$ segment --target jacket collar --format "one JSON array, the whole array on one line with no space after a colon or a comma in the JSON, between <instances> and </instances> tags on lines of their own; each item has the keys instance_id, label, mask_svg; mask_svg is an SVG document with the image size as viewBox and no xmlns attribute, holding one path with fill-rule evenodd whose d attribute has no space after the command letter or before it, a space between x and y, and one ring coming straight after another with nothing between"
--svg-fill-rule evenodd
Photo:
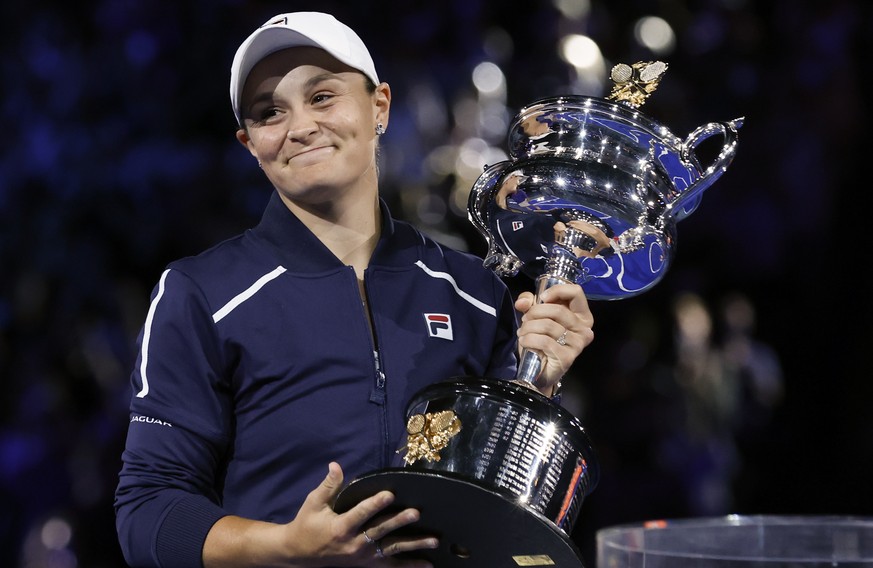
<instances>
[{"instance_id":1,"label":"jacket collar","mask_svg":"<svg viewBox=\"0 0 873 568\"><path fill-rule=\"evenodd\" d=\"M263 239L274 247L284 266L295 272L321 272L339 269L345 266L284 204L276 191L273 191L260 222L252 231L257 238ZM371 267L377 265L400 267L413 265L419 256L418 248L421 243L406 224L396 222L391 215L386 203L380 197L380 207L382 215L382 225L380 238L370 263Z\"/></svg>"}]
</instances>

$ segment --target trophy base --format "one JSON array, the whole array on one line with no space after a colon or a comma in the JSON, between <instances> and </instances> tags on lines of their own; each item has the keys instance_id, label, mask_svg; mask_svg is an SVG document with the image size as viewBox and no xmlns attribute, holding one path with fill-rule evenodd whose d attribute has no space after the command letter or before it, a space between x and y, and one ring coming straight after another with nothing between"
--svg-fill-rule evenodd
<instances>
[{"instance_id":1,"label":"trophy base","mask_svg":"<svg viewBox=\"0 0 873 568\"><path fill-rule=\"evenodd\" d=\"M383 490L388 490L395 494L394 511L410 507L420 510L420 520L407 530L405 534L434 535L441 543L437 549L418 551L413 556L426 559L439 568L510 568L543 566L584 567L579 551L567 534L546 518L530 510L509 496L481 486L471 481L436 473L399 469L388 469L365 475L353 481L339 495L334 509L339 513L345 512L364 499Z\"/></svg>"}]
</instances>

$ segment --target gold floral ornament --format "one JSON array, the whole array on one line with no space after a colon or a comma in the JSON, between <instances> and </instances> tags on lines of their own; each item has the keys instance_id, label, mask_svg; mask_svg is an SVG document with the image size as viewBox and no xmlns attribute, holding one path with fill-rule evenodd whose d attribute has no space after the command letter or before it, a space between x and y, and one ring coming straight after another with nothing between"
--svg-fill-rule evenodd
<instances>
[{"instance_id":1,"label":"gold floral ornament","mask_svg":"<svg viewBox=\"0 0 873 568\"><path fill-rule=\"evenodd\" d=\"M668 67L666 63L658 61L652 62L638 62L631 65L620 63L614 66L611 71L610 77L615 84L607 99L614 100L625 103L633 108L637 108L643 104L650 94L656 90L660 81Z\"/></svg>"},{"instance_id":2,"label":"gold floral ornament","mask_svg":"<svg viewBox=\"0 0 873 568\"><path fill-rule=\"evenodd\" d=\"M397 451L407 450L404 460L407 465L424 458L430 462L441 460L439 452L447 446L451 438L458 434L461 428L461 422L453 411L447 410L435 413L415 414L408 419L407 426L408 437L406 446Z\"/></svg>"}]
</instances>

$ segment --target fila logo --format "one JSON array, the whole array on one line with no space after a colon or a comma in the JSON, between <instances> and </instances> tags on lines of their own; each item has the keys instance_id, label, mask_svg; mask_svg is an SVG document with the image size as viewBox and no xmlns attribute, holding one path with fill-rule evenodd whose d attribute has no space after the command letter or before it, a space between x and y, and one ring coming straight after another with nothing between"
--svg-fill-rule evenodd
<instances>
[{"instance_id":1,"label":"fila logo","mask_svg":"<svg viewBox=\"0 0 873 568\"><path fill-rule=\"evenodd\" d=\"M519 221L517 220L512 222L512 228L513 232L520 230L524 227L524 225L523 221Z\"/></svg>"},{"instance_id":2,"label":"fila logo","mask_svg":"<svg viewBox=\"0 0 873 568\"><path fill-rule=\"evenodd\" d=\"M271 21L266 23L261 26L262 28L270 26L283 25L287 25L287 17L283 16L280 16Z\"/></svg>"},{"instance_id":3,"label":"fila logo","mask_svg":"<svg viewBox=\"0 0 873 568\"><path fill-rule=\"evenodd\" d=\"M424 315L427 325L430 338L431 337L441 338L451 341L453 340L453 335L450 316L448 314L426 313Z\"/></svg>"}]
</instances>

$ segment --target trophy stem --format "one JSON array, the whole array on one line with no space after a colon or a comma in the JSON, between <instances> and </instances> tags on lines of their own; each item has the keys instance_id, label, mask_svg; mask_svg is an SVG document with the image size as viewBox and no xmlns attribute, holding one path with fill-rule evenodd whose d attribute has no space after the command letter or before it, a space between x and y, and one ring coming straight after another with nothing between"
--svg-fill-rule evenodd
<instances>
[{"instance_id":1,"label":"trophy stem","mask_svg":"<svg viewBox=\"0 0 873 568\"><path fill-rule=\"evenodd\" d=\"M541 296L544 291L557 284L572 283L577 282L580 270L577 257L573 250L575 246L588 248L594 242L583 232L571 227L566 227L556 235L556 239L551 248L551 254L546 265L546 272L537 278L535 290L535 303L542 303ZM524 348L516 375L516 381L522 381L535 385L545 362L545 355L541 352Z\"/></svg>"},{"instance_id":2,"label":"trophy stem","mask_svg":"<svg viewBox=\"0 0 873 568\"><path fill-rule=\"evenodd\" d=\"M520 362L517 369L516 380L525 382L535 385L545 363L546 356L541 351L525 348L522 352ZM539 297L541 292L556 284L566 282L566 281L547 275L542 275L537 280L536 303L541 303Z\"/></svg>"}]
</instances>

